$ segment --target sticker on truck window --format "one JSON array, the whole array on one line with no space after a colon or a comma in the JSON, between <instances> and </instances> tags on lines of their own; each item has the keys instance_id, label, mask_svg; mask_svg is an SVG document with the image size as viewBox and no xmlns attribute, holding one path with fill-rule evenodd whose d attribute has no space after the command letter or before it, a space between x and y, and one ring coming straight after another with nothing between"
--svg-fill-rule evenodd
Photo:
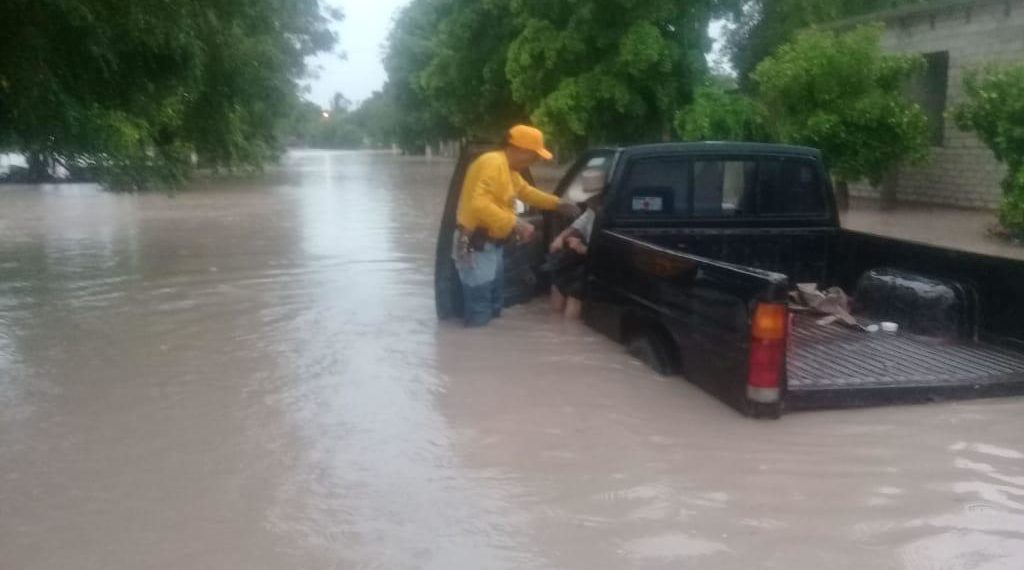
<instances>
[{"instance_id":1,"label":"sticker on truck window","mask_svg":"<svg viewBox=\"0 0 1024 570\"><path fill-rule=\"evenodd\" d=\"M664 211L664 198L655 196L641 197L633 197L632 204L632 210L635 212L660 212Z\"/></svg>"}]
</instances>

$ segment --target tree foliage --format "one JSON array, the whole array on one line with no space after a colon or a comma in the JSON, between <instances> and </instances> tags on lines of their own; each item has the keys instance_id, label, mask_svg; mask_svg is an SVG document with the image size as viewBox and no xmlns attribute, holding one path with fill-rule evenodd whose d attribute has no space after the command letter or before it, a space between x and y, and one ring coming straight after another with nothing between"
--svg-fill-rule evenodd
<instances>
[{"instance_id":1,"label":"tree foliage","mask_svg":"<svg viewBox=\"0 0 1024 570\"><path fill-rule=\"evenodd\" d=\"M510 47L507 68L514 98L530 109L536 123L552 132L562 145L573 149L596 142L630 142L658 140L668 136L676 110L691 99L693 89L706 70L704 54L709 44L706 31L713 2L678 2L674 0L582 0L575 2L554 2L547 0L519 0L515 5L524 29Z\"/></svg>"},{"instance_id":2,"label":"tree foliage","mask_svg":"<svg viewBox=\"0 0 1024 570\"><path fill-rule=\"evenodd\" d=\"M397 128L398 112L392 97L386 91L376 91L351 114L352 123L361 131L364 145L373 148L387 148L397 141Z\"/></svg>"},{"instance_id":3,"label":"tree foliage","mask_svg":"<svg viewBox=\"0 0 1024 570\"><path fill-rule=\"evenodd\" d=\"M997 159L1008 165L1008 173L1003 182L1004 200L1001 209L1001 220L1004 226L1024 235L1024 64L1012 66L995 66L966 74L964 81L966 100L954 109L954 115L959 126L963 129L975 132L984 143L993 151Z\"/></svg>"},{"instance_id":4,"label":"tree foliage","mask_svg":"<svg viewBox=\"0 0 1024 570\"><path fill-rule=\"evenodd\" d=\"M135 0L126 3L115 0L7 0L0 11L0 140L35 157L32 163L59 162L95 164L116 183L138 188L154 181L179 182L189 171L194 153L203 164L215 167L259 166L280 148L280 126L295 98L296 80L305 72L305 56L327 49L335 42L317 0Z\"/></svg>"},{"instance_id":5,"label":"tree foliage","mask_svg":"<svg viewBox=\"0 0 1024 570\"><path fill-rule=\"evenodd\" d=\"M296 107L288 122L288 134L291 144L323 149L389 148L396 141L395 130L396 112L392 101L384 92L378 91L353 109L351 102L338 93L333 97L330 109L321 109L319 105L303 100Z\"/></svg>"},{"instance_id":6,"label":"tree foliage","mask_svg":"<svg viewBox=\"0 0 1024 570\"><path fill-rule=\"evenodd\" d=\"M844 183L865 179L877 185L887 173L900 164L917 162L927 157L927 118L919 106L905 99L902 86L924 64L919 56L890 55L883 53L879 43L882 31L879 26L866 26L847 33L838 33L812 30L801 34L759 65L753 75L761 100L777 124L779 137L785 142L807 145L822 149L837 180Z\"/></svg>"},{"instance_id":7,"label":"tree foliage","mask_svg":"<svg viewBox=\"0 0 1024 570\"><path fill-rule=\"evenodd\" d=\"M495 136L511 123L530 119L546 130L563 149L572 150L593 143L657 140L669 135L677 109L691 98L693 87L704 75L708 22L713 12L739 0L701 0L693 2L661 0L414 0L397 18L386 58L390 85L401 118L397 129L404 146L420 145L447 136Z\"/></svg>"},{"instance_id":8,"label":"tree foliage","mask_svg":"<svg viewBox=\"0 0 1024 570\"><path fill-rule=\"evenodd\" d=\"M734 25L727 37L727 50L742 83L746 84L749 77L757 65L783 45L795 39L798 32L812 26L909 4L924 3L930 0L859 0L855 2L843 0L754 0L744 4L742 9L734 10Z\"/></svg>"},{"instance_id":9,"label":"tree foliage","mask_svg":"<svg viewBox=\"0 0 1024 570\"><path fill-rule=\"evenodd\" d=\"M457 135L451 121L444 116L435 101L428 99L423 82L423 73L432 63L435 52L435 39L439 27L449 12L448 0L414 0L400 12L389 35L384 61L389 81L384 88L385 94L390 97L398 111L395 118L396 141L403 151L412 153L421 152L429 143Z\"/></svg>"},{"instance_id":10,"label":"tree foliage","mask_svg":"<svg viewBox=\"0 0 1024 570\"><path fill-rule=\"evenodd\" d=\"M704 140L770 142L776 138L766 111L758 101L733 89L726 89L719 85L708 85L698 89L693 102L678 114L676 125L677 131L684 141L700 141Z\"/></svg>"},{"instance_id":11,"label":"tree foliage","mask_svg":"<svg viewBox=\"0 0 1024 570\"><path fill-rule=\"evenodd\" d=\"M512 2L505 0L447 0L446 5L447 16L437 25L432 48L432 57L421 77L422 90L432 107L462 135L492 137L514 123L524 121L529 117L522 105L513 99L509 80L506 74L506 62L510 44L515 40L521 28L514 19Z\"/></svg>"}]
</instances>

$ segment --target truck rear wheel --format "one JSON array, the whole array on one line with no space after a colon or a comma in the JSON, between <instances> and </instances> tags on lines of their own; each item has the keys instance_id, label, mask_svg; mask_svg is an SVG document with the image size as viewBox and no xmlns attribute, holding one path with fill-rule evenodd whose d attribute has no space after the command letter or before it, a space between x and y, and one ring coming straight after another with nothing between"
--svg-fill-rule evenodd
<instances>
[{"instance_id":1,"label":"truck rear wheel","mask_svg":"<svg viewBox=\"0 0 1024 570\"><path fill-rule=\"evenodd\" d=\"M677 368L669 345L661 336L651 332L639 332L630 336L626 342L626 348L628 353L635 358L646 364L659 375L666 376L674 374Z\"/></svg>"}]
</instances>

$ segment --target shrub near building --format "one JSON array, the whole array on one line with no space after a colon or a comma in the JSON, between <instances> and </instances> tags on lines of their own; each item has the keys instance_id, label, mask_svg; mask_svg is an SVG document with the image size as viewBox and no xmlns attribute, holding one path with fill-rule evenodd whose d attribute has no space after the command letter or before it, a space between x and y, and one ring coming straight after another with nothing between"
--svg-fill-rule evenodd
<instances>
[{"instance_id":1,"label":"shrub near building","mask_svg":"<svg viewBox=\"0 0 1024 570\"><path fill-rule=\"evenodd\" d=\"M964 82L967 100L955 109L954 115L960 128L974 132L994 153L997 159L1008 166L1008 173L1003 182L1004 195L1000 213L1000 223L1018 237L1024 237L1024 65L991 67L968 74Z\"/></svg>"}]
</instances>

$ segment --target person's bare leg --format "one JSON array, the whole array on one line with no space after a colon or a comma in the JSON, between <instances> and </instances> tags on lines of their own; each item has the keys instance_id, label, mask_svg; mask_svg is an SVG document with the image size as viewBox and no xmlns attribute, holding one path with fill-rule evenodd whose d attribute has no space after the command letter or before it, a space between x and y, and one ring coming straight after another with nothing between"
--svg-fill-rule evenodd
<instances>
[{"instance_id":1,"label":"person's bare leg","mask_svg":"<svg viewBox=\"0 0 1024 570\"><path fill-rule=\"evenodd\" d=\"M565 305L565 317L568 319L577 320L581 318L582 314L582 306L583 308L582 300L571 296L567 298Z\"/></svg>"},{"instance_id":2,"label":"person's bare leg","mask_svg":"<svg viewBox=\"0 0 1024 570\"><path fill-rule=\"evenodd\" d=\"M562 313L566 307L566 297L559 291L557 287L553 286L552 285L550 295L550 304L551 310L555 313Z\"/></svg>"}]
</instances>

